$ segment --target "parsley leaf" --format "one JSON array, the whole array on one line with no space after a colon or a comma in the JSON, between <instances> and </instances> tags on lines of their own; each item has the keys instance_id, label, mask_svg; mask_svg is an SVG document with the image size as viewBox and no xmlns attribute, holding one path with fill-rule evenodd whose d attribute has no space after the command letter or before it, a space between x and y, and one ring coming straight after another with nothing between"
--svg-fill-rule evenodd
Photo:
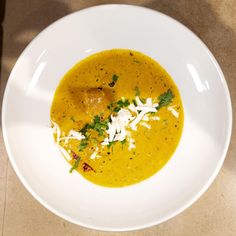
<instances>
[{"instance_id":1,"label":"parsley leaf","mask_svg":"<svg viewBox=\"0 0 236 236\"><path fill-rule=\"evenodd\" d=\"M129 106L130 104L129 100L127 99L125 100L119 100L117 103L118 106L122 108L125 107Z\"/></svg>"},{"instance_id":2,"label":"parsley leaf","mask_svg":"<svg viewBox=\"0 0 236 236\"><path fill-rule=\"evenodd\" d=\"M147 102L146 101L146 99L144 98L140 98L140 101L143 103Z\"/></svg>"},{"instance_id":3,"label":"parsley leaf","mask_svg":"<svg viewBox=\"0 0 236 236\"><path fill-rule=\"evenodd\" d=\"M137 106L137 103L135 99L132 100L132 101L135 106Z\"/></svg>"},{"instance_id":4,"label":"parsley leaf","mask_svg":"<svg viewBox=\"0 0 236 236\"><path fill-rule=\"evenodd\" d=\"M81 132L86 138L87 136L87 132L89 128L90 130L91 126L91 125L87 123L88 124L85 124L83 128L78 132Z\"/></svg>"},{"instance_id":5,"label":"parsley leaf","mask_svg":"<svg viewBox=\"0 0 236 236\"><path fill-rule=\"evenodd\" d=\"M128 141L125 139L121 141L121 143L122 145L126 143Z\"/></svg>"},{"instance_id":6,"label":"parsley leaf","mask_svg":"<svg viewBox=\"0 0 236 236\"><path fill-rule=\"evenodd\" d=\"M112 76L112 83L111 81L108 85L111 87L114 87L116 83L117 82L119 77L115 74Z\"/></svg>"},{"instance_id":7,"label":"parsley leaf","mask_svg":"<svg viewBox=\"0 0 236 236\"><path fill-rule=\"evenodd\" d=\"M109 119L103 120L105 121L101 120L102 119L98 116L95 116L93 122L94 123L90 125L90 128L93 129L98 132L99 136L102 136L105 130L106 131L108 127L108 125Z\"/></svg>"},{"instance_id":8,"label":"parsley leaf","mask_svg":"<svg viewBox=\"0 0 236 236\"><path fill-rule=\"evenodd\" d=\"M160 107L168 106L172 101L174 97L174 95L172 91L170 90L172 89L168 89L165 93L161 94L158 99L159 99L159 106L156 108L158 109L162 108Z\"/></svg>"},{"instance_id":9,"label":"parsley leaf","mask_svg":"<svg viewBox=\"0 0 236 236\"><path fill-rule=\"evenodd\" d=\"M87 139L82 139L79 145L79 147L78 147L80 152L84 150L87 146L88 144Z\"/></svg>"},{"instance_id":10,"label":"parsley leaf","mask_svg":"<svg viewBox=\"0 0 236 236\"><path fill-rule=\"evenodd\" d=\"M115 144L115 141L113 141L109 142L110 143L106 146L109 148Z\"/></svg>"},{"instance_id":11,"label":"parsley leaf","mask_svg":"<svg viewBox=\"0 0 236 236\"><path fill-rule=\"evenodd\" d=\"M70 173L74 172L72 171L75 170L78 168L79 164L79 163L81 159L82 158L78 157L71 168L69 172Z\"/></svg>"},{"instance_id":12,"label":"parsley leaf","mask_svg":"<svg viewBox=\"0 0 236 236\"><path fill-rule=\"evenodd\" d=\"M117 112L116 113L120 111L121 108L119 107L115 107L113 111L113 112Z\"/></svg>"}]
</instances>

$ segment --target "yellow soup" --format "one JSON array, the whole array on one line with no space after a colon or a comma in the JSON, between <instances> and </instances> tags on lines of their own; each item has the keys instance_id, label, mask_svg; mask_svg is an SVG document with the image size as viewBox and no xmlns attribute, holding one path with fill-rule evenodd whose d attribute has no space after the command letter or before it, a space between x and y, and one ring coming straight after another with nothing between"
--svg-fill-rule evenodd
<instances>
[{"instance_id":1,"label":"yellow soup","mask_svg":"<svg viewBox=\"0 0 236 236\"><path fill-rule=\"evenodd\" d=\"M182 132L184 115L181 99L177 88L170 76L159 64L147 56L137 51L118 49L114 49L97 53L83 60L74 66L62 79L55 93L51 109L51 119L55 139L64 157L71 165L70 173L77 171L88 180L96 184L109 187L119 187L131 185L146 179L154 174L164 166L173 154L179 142Z\"/></svg>"}]
</instances>

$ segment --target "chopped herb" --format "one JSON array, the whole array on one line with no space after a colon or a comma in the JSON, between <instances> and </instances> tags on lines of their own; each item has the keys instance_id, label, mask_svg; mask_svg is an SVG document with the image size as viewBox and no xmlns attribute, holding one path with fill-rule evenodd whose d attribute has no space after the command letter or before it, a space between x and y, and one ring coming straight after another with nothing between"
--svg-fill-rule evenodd
<instances>
[{"instance_id":1,"label":"chopped herb","mask_svg":"<svg viewBox=\"0 0 236 236\"><path fill-rule=\"evenodd\" d=\"M135 88L135 96L140 96L141 93L139 87L137 85Z\"/></svg>"},{"instance_id":2,"label":"chopped herb","mask_svg":"<svg viewBox=\"0 0 236 236\"><path fill-rule=\"evenodd\" d=\"M116 113L120 111L121 108L119 107L115 107L113 111L113 112L117 112Z\"/></svg>"},{"instance_id":3,"label":"chopped herb","mask_svg":"<svg viewBox=\"0 0 236 236\"><path fill-rule=\"evenodd\" d=\"M128 99L124 100L123 102L123 100L119 100L117 103L117 105L121 108L126 107L130 105L130 103Z\"/></svg>"},{"instance_id":4,"label":"chopped herb","mask_svg":"<svg viewBox=\"0 0 236 236\"><path fill-rule=\"evenodd\" d=\"M138 63L139 65L140 61L134 59L133 62Z\"/></svg>"},{"instance_id":5,"label":"chopped herb","mask_svg":"<svg viewBox=\"0 0 236 236\"><path fill-rule=\"evenodd\" d=\"M101 117L97 116L95 116L94 119L93 124L91 124L91 129L93 129L99 133L99 136L102 136L105 130L106 131L108 127L108 124L109 120L107 119L103 121L102 121Z\"/></svg>"},{"instance_id":6,"label":"chopped herb","mask_svg":"<svg viewBox=\"0 0 236 236\"><path fill-rule=\"evenodd\" d=\"M121 141L122 147L123 150L123 147L127 141L126 139L125 139Z\"/></svg>"},{"instance_id":7,"label":"chopped herb","mask_svg":"<svg viewBox=\"0 0 236 236\"><path fill-rule=\"evenodd\" d=\"M137 106L137 103L135 99L132 100L132 101L135 106Z\"/></svg>"},{"instance_id":8,"label":"chopped herb","mask_svg":"<svg viewBox=\"0 0 236 236\"><path fill-rule=\"evenodd\" d=\"M95 125L97 123L100 122L100 118L97 114L94 118L94 119L93 121Z\"/></svg>"},{"instance_id":9,"label":"chopped herb","mask_svg":"<svg viewBox=\"0 0 236 236\"><path fill-rule=\"evenodd\" d=\"M92 129L98 132L100 137L101 136L102 136L105 130L107 130L108 126L109 119L103 120L97 115L96 115L93 120L93 123L89 124L86 124L80 131L81 133L87 137L87 134L86 134L89 129Z\"/></svg>"},{"instance_id":10,"label":"chopped herb","mask_svg":"<svg viewBox=\"0 0 236 236\"><path fill-rule=\"evenodd\" d=\"M74 172L72 171L78 168L79 164L79 163L81 159L79 156L75 161L69 172L70 173Z\"/></svg>"},{"instance_id":11,"label":"chopped herb","mask_svg":"<svg viewBox=\"0 0 236 236\"><path fill-rule=\"evenodd\" d=\"M69 118L74 122L75 122L75 120L73 116Z\"/></svg>"},{"instance_id":12,"label":"chopped herb","mask_svg":"<svg viewBox=\"0 0 236 236\"><path fill-rule=\"evenodd\" d=\"M170 90L172 89L168 89L167 92L164 93L160 95L158 99L159 99L159 106L156 108L159 109L162 107L167 106L171 103L173 98L174 98L174 95L172 91Z\"/></svg>"},{"instance_id":13,"label":"chopped herb","mask_svg":"<svg viewBox=\"0 0 236 236\"><path fill-rule=\"evenodd\" d=\"M128 141L125 139L121 141L121 144L124 144Z\"/></svg>"},{"instance_id":14,"label":"chopped herb","mask_svg":"<svg viewBox=\"0 0 236 236\"><path fill-rule=\"evenodd\" d=\"M87 139L82 139L80 143L79 147L78 147L80 152L84 150L87 146L88 144Z\"/></svg>"},{"instance_id":15,"label":"chopped herb","mask_svg":"<svg viewBox=\"0 0 236 236\"><path fill-rule=\"evenodd\" d=\"M110 143L106 146L109 148L115 144L115 141L113 141L109 142Z\"/></svg>"},{"instance_id":16,"label":"chopped herb","mask_svg":"<svg viewBox=\"0 0 236 236\"><path fill-rule=\"evenodd\" d=\"M87 134L86 134L88 130L90 127L91 126L87 123L88 124L85 124L83 128L78 132L80 132L85 136L87 136Z\"/></svg>"},{"instance_id":17,"label":"chopped herb","mask_svg":"<svg viewBox=\"0 0 236 236\"><path fill-rule=\"evenodd\" d=\"M112 76L112 83L111 81L108 85L111 87L114 87L119 77L115 74Z\"/></svg>"},{"instance_id":18,"label":"chopped herb","mask_svg":"<svg viewBox=\"0 0 236 236\"><path fill-rule=\"evenodd\" d=\"M147 102L146 101L146 99L144 98L140 98L140 101L143 103Z\"/></svg>"}]
</instances>

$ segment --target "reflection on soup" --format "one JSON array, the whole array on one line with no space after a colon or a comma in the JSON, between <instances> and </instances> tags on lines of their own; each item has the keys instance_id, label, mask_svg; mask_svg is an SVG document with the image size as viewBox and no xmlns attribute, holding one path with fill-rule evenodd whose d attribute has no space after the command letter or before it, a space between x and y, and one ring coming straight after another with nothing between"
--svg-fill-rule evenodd
<instances>
[{"instance_id":1,"label":"reflection on soup","mask_svg":"<svg viewBox=\"0 0 236 236\"><path fill-rule=\"evenodd\" d=\"M77 64L64 76L56 90L51 109L51 119L55 140L64 157L71 165L70 173L76 170L87 179L96 184L109 187L120 187L135 184L153 175L165 165L175 151L181 136L183 125L183 108L178 89L169 75L157 62L137 51L118 49L113 49L92 55Z\"/></svg>"}]
</instances>

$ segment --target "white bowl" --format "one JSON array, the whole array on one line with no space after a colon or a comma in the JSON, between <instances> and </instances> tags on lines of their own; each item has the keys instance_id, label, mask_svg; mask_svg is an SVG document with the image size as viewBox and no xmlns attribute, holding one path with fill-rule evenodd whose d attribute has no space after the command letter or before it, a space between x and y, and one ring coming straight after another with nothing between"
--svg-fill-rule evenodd
<instances>
[{"instance_id":1,"label":"white bowl","mask_svg":"<svg viewBox=\"0 0 236 236\"><path fill-rule=\"evenodd\" d=\"M203 43L189 30L184 26L171 18L158 12L140 7L125 5L103 5L76 12L61 19L50 26L37 36L24 51L18 60L10 76L5 93L2 112L2 123L4 139L10 160L19 178L32 195L42 204L54 213L71 222L94 229L118 231L139 229L160 223L180 213L198 199L209 186L217 174L225 158L230 139L232 123L232 113L229 92L222 72L214 57ZM60 154L55 146L50 127L50 107L55 89L63 75L77 62L91 54L103 50L113 48L123 48L134 49L150 56L162 65L170 74L179 88L183 102L185 114L185 121L181 141L174 155L163 169L150 178L138 184L123 188L107 188L95 185L87 181L76 172L72 174L68 173L69 166Z\"/></svg>"}]
</instances>

